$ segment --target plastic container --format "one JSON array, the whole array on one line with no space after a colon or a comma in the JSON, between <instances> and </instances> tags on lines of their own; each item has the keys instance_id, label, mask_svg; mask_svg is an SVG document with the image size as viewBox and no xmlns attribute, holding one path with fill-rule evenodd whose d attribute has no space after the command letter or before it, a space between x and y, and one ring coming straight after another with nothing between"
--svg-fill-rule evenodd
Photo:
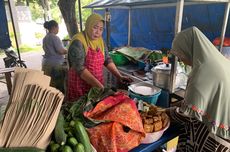
<instances>
[{"instance_id":1,"label":"plastic container","mask_svg":"<svg viewBox=\"0 0 230 152\"><path fill-rule=\"evenodd\" d=\"M147 72L150 71L153 66L153 65L149 63L145 63L144 61L139 60L137 61L138 67L138 68L143 70Z\"/></svg>"},{"instance_id":2,"label":"plastic container","mask_svg":"<svg viewBox=\"0 0 230 152\"><path fill-rule=\"evenodd\" d=\"M139 100L142 100L148 102L150 104L156 105L158 98L161 93L162 92L158 92L158 93L151 96L145 96L133 93L132 91L128 90L129 97L133 99L136 98Z\"/></svg>"},{"instance_id":3,"label":"plastic container","mask_svg":"<svg viewBox=\"0 0 230 152\"><path fill-rule=\"evenodd\" d=\"M142 100L149 103L150 104L151 104L155 105L157 102L158 98L161 93L161 89L154 86L153 85L142 82L140 83L134 84L129 86L128 89L128 93L129 97L133 99L135 98L139 100ZM143 93L146 93L144 94L140 94L137 90L135 93L135 88L137 88L138 87L142 87L141 90L143 87ZM148 90L146 90L145 92L144 87L148 89ZM152 89L152 94L151 92ZM149 89L148 88L149 86Z\"/></svg>"},{"instance_id":4,"label":"plastic container","mask_svg":"<svg viewBox=\"0 0 230 152\"><path fill-rule=\"evenodd\" d=\"M111 51L113 52L109 52L109 54L115 64L115 65L119 66L128 64L129 62L129 60L123 55L121 53L115 52Z\"/></svg>"},{"instance_id":5,"label":"plastic container","mask_svg":"<svg viewBox=\"0 0 230 152\"><path fill-rule=\"evenodd\" d=\"M224 46L229 47L230 45L230 38L229 37L225 37L224 39L223 46L226 47ZM213 44L216 46L219 46L221 42L221 41L220 37L218 37L213 40Z\"/></svg>"},{"instance_id":6,"label":"plastic container","mask_svg":"<svg viewBox=\"0 0 230 152\"><path fill-rule=\"evenodd\" d=\"M146 65L147 64L143 61L138 60L137 62L138 64L138 68L140 69L144 69Z\"/></svg>"}]
</instances>

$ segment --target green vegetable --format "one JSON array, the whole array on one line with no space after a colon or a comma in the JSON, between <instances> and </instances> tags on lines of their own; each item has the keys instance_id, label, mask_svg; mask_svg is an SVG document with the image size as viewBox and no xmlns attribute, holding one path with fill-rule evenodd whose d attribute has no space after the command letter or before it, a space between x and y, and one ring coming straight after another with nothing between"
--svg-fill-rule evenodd
<instances>
[{"instance_id":1,"label":"green vegetable","mask_svg":"<svg viewBox=\"0 0 230 152\"><path fill-rule=\"evenodd\" d=\"M55 139L58 144L64 145L66 142L67 136L64 130L64 126L65 122L64 117L62 113L63 112L60 112L58 117L57 122L55 127L54 132Z\"/></svg>"},{"instance_id":2,"label":"green vegetable","mask_svg":"<svg viewBox=\"0 0 230 152\"><path fill-rule=\"evenodd\" d=\"M85 152L85 148L84 148L83 144L79 143L74 147L73 152Z\"/></svg>"},{"instance_id":3,"label":"green vegetable","mask_svg":"<svg viewBox=\"0 0 230 152\"><path fill-rule=\"evenodd\" d=\"M70 127L74 127L75 123L74 119L73 121L72 119L69 124Z\"/></svg>"},{"instance_id":4,"label":"green vegetable","mask_svg":"<svg viewBox=\"0 0 230 152\"><path fill-rule=\"evenodd\" d=\"M78 144L78 142L76 138L74 137L70 137L69 139L68 137L67 143L69 146L74 147Z\"/></svg>"},{"instance_id":5,"label":"green vegetable","mask_svg":"<svg viewBox=\"0 0 230 152\"><path fill-rule=\"evenodd\" d=\"M83 144L85 151L86 152L92 152L92 149L89 138L84 126L83 126L81 122L77 120L75 123L75 132L78 142L81 142L79 143Z\"/></svg>"},{"instance_id":6,"label":"green vegetable","mask_svg":"<svg viewBox=\"0 0 230 152\"><path fill-rule=\"evenodd\" d=\"M148 58L152 61L155 61L156 59L155 52L152 52L149 56Z\"/></svg>"},{"instance_id":7,"label":"green vegetable","mask_svg":"<svg viewBox=\"0 0 230 152\"><path fill-rule=\"evenodd\" d=\"M74 131L72 130L68 130L67 135L68 133L68 137L73 137L74 135Z\"/></svg>"},{"instance_id":8,"label":"green vegetable","mask_svg":"<svg viewBox=\"0 0 230 152\"><path fill-rule=\"evenodd\" d=\"M156 53L156 54L155 58L156 56L155 60L157 60L162 59L163 55L159 53Z\"/></svg>"},{"instance_id":9,"label":"green vegetable","mask_svg":"<svg viewBox=\"0 0 230 152\"><path fill-rule=\"evenodd\" d=\"M51 152L58 152L58 150L60 147L60 145L56 143L54 143L50 145L50 148Z\"/></svg>"},{"instance_id":10,"label":"green vegetable","mask_svg":"<svg viewBox=\"0 0 230 152\"><path fill-rule=\"evenodd\" d=\"M69 112L72 118L72 119L76 120L75 119L79 118L79 116L83 115L83 110L86 103L86 98L87 97L83 96L79 98L80 99L76 101L78 102L74 102L74 103L69 110Z\"/></svg>"},{"instance_id":11,"label":"green vegetable","mask_svg":"<svg viewBox=\"0 0 230 152\"><path fill-rule=\"evenodd\" d=\"M51 140L49 144L50 145L55 143L55 141Z\"/></svg>"},{"instance_id":12,"label":"green vegetable","mask_svg":"<svg viewBox=\"0 0 230 152\"><path fill-rule=\"evenodd\" d=\"M73 152L73 151L70 146L66 145L62 148L61 152Z\"/></svg>"}]
</instances>

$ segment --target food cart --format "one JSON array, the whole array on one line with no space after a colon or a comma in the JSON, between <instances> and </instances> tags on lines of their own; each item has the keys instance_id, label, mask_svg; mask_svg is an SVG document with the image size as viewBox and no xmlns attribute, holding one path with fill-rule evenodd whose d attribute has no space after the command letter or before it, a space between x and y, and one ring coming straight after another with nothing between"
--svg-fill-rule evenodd
<instances>
[{"instance_id":1,"label":"food cart","mask_svg":"<svg viewBox=\"0 0 230 152\"><path fill-rule=\"evenodd\" d=\"M131 17L131 13L132 9L143 8L169 7L176 7L175 23L174 30L174 35L179 32L180 32L182 28L183 10L185 5L201 4L220 3L224 3L225 5L225 10L222 25L221 35L220 52L222 51L223 47L223 43L226 31L228 18L229 14L229 10L230 2L227 0L170 0L156 1L144 0L146 1L131 0L127 1L123 0L118 0L114 1L104 0L106 1L97 0L85 7L87 8L91 8L95 9L100 8L104 8L106 9L106 13L107 15L110 8L128 9L128 29L127 44L128 46L132 45L130 40L132 36L131 33L131 26L132 22ZM175 124L174 124L170 126L170 127L158 141L151 144L142 144L139 146L133 149L132 151L152 151L154 150L161 145L172 139L178 135L180 131L180 129L174 129L176 128L174 127L179 128L182 126ZM177 58L175 56L172 65L170 79L170 89L168 90L169 96L174 95L175 89L175 79L177 64L174 64L177 62ZM107 29L107 43L110 47L110 32L108 33L109 30ZM109 28L108 24L110 20L106 20L106 24L108 29ZM175 130L179 131L175 133ZM167 93L163 95L167 95Z\"/></svg>"},{"instance_id":2,"label":"food cart","mask_svg":"<svg viewBox=\"0 0 230 152\"><path fill-rule=\"evenodd\" d=\"M106 16L108 16L109 12L108 14L109 9L128 9L128 24L127 45L131 47L131 37L132 39L131 25L134 24L131 19L132 17L132 12L134 9L151 8L158 8L162 7L166 8L170 7L174 7L176 8L175 19L174 27L174 31L169 31L175 34L181 31L182 27L182 22L183 16L184 6L197 4L201 5L206 4L215 4L220 3L225 4L225 9L222 26L221 35L220 51L222 51L222 48L227 26L227 24L229 13L229 4L230 4L228 0L171 0L155 1L147 0L143 1L133 0L125 1L127 0L115 0L117 1L108 0L100 1L102 0L97 0L86 6L84 7L87 8L97 9L100 8L105 8L106 12ZM169 92L174 94L175 90L175 78L176 64L175 64L177 60L175 57L173 62L172 63L170 83L170 87ZM110 39L109 37L111 33L107 32L107 43L110 47ZM109 16L107 21L110 21L112 17ZM106 25L110 25L109 22L105 22L107 23ZM172 20L174 19L173 17ZM109 28L108 26L106 27ZM106 30L109 31L108 29Z\"/></svg>"}]
</instances>

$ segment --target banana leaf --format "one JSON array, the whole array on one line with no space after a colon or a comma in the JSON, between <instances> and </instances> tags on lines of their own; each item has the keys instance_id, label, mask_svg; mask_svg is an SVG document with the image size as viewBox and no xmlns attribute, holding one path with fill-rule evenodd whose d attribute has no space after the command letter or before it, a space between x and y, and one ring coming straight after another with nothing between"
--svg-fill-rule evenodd
<instances>
[{"instance_id":1,"label":"banana leaf","mask_svg":"<svg viewBox=\"0 0 230 152\"><path fill-rule=\"evenodd\" d=\"M102 90L97 88L91 88L89 92L72 103L68 103L64 105L63 104L62 110L63 110L65 115L67 115L66 117L67 121L70 120L76 120L80 119L84 126L88 128L93 127L101 123L106 121L100 121L89 119L85 117L84 117L83 113L92 109L96 106L96 104L105 98L115 93L115 91L110 88L106 88Z\"/></svg>"}]
</instances>

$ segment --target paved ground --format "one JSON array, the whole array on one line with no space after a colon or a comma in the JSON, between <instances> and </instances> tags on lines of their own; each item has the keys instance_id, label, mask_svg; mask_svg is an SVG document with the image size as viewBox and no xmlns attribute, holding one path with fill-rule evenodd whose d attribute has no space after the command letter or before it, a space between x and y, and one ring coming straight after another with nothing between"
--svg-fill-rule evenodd
<instances>
[{"instance_id":1,"label":"paved ground","mask_svg":"<svg viewBox=\"0 0 230 152\"><path fill-rule=\"evenodd\" d=\"M25 61L27 62L25 62L28 67L29 68L33 69L37 69L40 70L41 68L41 64L42 56L43 52L41 51L37 51L35 52L31 52L21 53L21 59ZM4 68L4 63L3 58L6 56L2 55L4 56L0 56L0 68Z\"/></svg>"},{"instance_id":2,"label":"paved ground","mask_svg":"<svg viewBox=\"0 0 230 152\"><path fill-rule=\"evenodd\" d=\"M37 52L32 52L22 53L21 55L21 59L24 60L28 68L32 69L41 70L41 64L42 56L43 52L41 51ZM4 75L0 75L0 109L1 107L1 106L6 104L8 101L9 96L7 90L6 84L3 82L5 82ZM0 68L4 68L4 64L3 60L4 56L0 56Z\"/></svg>"}]
</instances>

